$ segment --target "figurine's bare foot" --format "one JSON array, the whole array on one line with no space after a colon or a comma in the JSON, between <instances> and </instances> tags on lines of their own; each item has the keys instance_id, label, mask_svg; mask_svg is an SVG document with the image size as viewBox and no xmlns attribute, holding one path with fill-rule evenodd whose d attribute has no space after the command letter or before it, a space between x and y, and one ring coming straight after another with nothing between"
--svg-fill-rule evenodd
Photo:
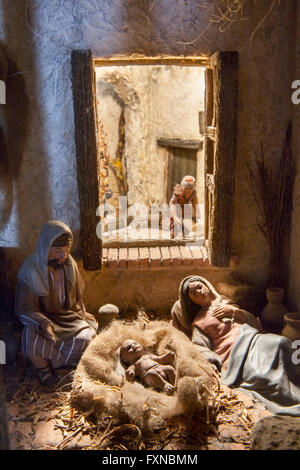
<instances>
[{"instance_id":1,"label":"figurine's bare foot","mask_svg":"<svg viewBox=\"0 0 300 470\"><path fill-rule=\"evenodd\" d=\"M172 385L168 383L166 383L164 387L164 392L169 395L173 393L175 389L176 388Z\"/></svg>"}]
</instances>

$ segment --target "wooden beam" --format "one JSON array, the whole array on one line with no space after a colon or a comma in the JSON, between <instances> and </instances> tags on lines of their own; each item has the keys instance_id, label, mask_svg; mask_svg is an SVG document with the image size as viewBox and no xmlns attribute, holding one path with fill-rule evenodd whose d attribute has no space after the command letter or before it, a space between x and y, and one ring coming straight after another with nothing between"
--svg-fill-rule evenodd
<instances>
[{"instance_id":1,"label":"wooden beam","mask_svg":"<svg viewBox=\"0 0 300 470\"><path fill-rule=\"evenodd\" d=\"M73 102L74 108L75 134L78 186L80 209L81 235L81 241L84 269L89 270L95 270L101 268L102 248L102 244L96 233L96 229L99 219L95 214L100 203L99 187L98 148L97 119L96 115L94 69L91 50L73 50L71 55L72 71Z\"/></svg>"},{"instance_id":2,"label":"wooden beam","mask_svg":"<svg viewBox=\"0 0 300 470\"><path fill-rule=\"evenodd\" d=\"M161 138L157 140L157 144L160 146L164 147L181 148L192 149L197 150L203 147L203 139L196 140L184 139L175 139Z\"/></svg>"},{"instance_id":3,"label":"wooden beam","mask_svg":"<svg viewBox=\"0 0 300 470\"><path fill-rule=\"evenodd\" d=\"M214 82L214 118L216 130L215 134L214 151L214 168L212 173L214 174L214 189L210 211L209 246L210 259L213 266L224 267L228 267L230 262L231 254L231 244L233 217L234 179L237 148L238 103L238 52L225 51L216 53L212 57L211 64L213 72Z\"/></svg>"},{"instance_id":4,"label":"wooden beam","mask_svg":"<svg viewBox=\"0 0 300 470\"><path fill-rule=\"evenodd\" d=\"M204 142L204 185L205 189L204 206L205 221L204 228L205 237L208 241L209 238L211 221L210 220L211 216L212 196L206 185L206 174L213 174L214 168L214 141L208 138L208 137L205 131ZM213 72L210 68L206 68L205 73L205 95L204 118L204 128L206 129L212 126L214 119L214 87Z\"/></svg>"},{"instance_id":5,"label":"wooden beam","mask_svg":"<svg viewBox=\"0 0 300 470\"><path fill-rule=\"evenodd\" d=\"M204 56L154 56L156 57L137 55L130 56L115 56L107 58L103 58L99 57L94 59L94 63L95 67L101 66L101 67L105 66L136 65L166 65L189 66L201 66L205 67L209 62L209 58Z\"/></svg>"}]
</instances>

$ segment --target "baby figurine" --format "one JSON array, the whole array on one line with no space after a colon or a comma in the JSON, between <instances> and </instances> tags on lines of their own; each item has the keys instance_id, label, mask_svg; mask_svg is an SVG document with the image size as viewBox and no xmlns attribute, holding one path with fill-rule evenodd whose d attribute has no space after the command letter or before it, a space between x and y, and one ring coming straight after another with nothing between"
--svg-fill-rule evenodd
<instances>
[{"instance_id":1,"label":"baby figurine","mask_svg":"<svg viewBox=\"0 0 300 470\"><path fill-rule=\"evenodd\" d=\"M121 344L120 351L120 358L128 367L125 374L127 380L132 380L137 376L143 384L163 391L167 394L172 394L175 389L175 368L171 365L174 361L175 355L172 351L160 356L157 356L144 349L142 345L132 339L128 339Z\"/></svg>"}]
</instances>

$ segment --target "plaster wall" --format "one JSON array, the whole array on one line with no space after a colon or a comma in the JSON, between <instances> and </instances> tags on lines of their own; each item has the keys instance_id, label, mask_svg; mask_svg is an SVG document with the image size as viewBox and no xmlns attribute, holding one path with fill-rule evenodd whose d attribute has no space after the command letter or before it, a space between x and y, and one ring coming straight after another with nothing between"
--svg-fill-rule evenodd
<instances>
[{"instance_id":1,"label":"plaster wall","mask_svg":"<svg viewBox=\"0 0 300 470\"><path fill-rule=\"evenodd\" d=\"M300 163L299 159L300 139L300 104L292 104L292 124L293 128L292 145L292 149L296 170L296 175L294 185L293 210L292 214L291 233L290 255L289 270L289 297L291 310L300 310L300 226ZM295 66L291 82L300 79L300 9L298 8L296 17ZM291 93L295 91L291 89Z\"/></svg>"},{"instance_id":2,"label":"plaster wall","mask_svg":"<svg viewBox=\"0 0 300 470\"><path fill-rule=\"evenodd\" d=\"M87 310L95 314L99 307L106 303L116 303L121 311L136 311L136 308L142 308L164 315L170 312L172 305L178 298L178 292L180 283L186 276L199 274L199 268L182 266L175 269L169 268L164 268L160 269L154 268L118 270L108 269L104 269L101 271L84 271L81 262L79 262L79 268L85 283L85 302ZM230 272L229 268L218 269L214 268L202 268L201 275L216 284L224 279Z\"/></svg>"},{"instance_id":3,"label":"plaster wall","mask_svg":"<svg viewBox=\"0 0 300 470\"><path fill-rule=\"evenodd\" d=\"M258 212L246 182L245 158L252 164L261 139L267 148L266 161L272 164L279 159L287 121L291 117L290 94L291 78L294 79L294 50L295 40L293 33L296 1L290 0L275 3L271 13L255 32L256 27L269 9L271 1L250 2L245 6L244 21L235 22L224 32L219 31L218 24L209 22L214 1L157 0L153 2L141 0L63 0L48 1L2 0L0 4L0 43L9 61L15 63L15 72L8 78L13 93L21 83L25 107L11 99L1 111L1 122L5 123L5 113L11 112L19 126L18 132L11 136L8 155L9 169L1 173L0 184L1 217L0 224L0 243L14 261L16 269L34 247L41 224L49 219L58 218L70 225L75 235L75 249L80 247L79 230L80 224L76 169L70 56L72 49L91 49L95 57L135 54L208 55L218 50L238 50L240 57L239 86L239 123L234 212L233 244L241 259L240 269L254 283L262 285L266 282L268 263L268 249L257 225ZM298 241L299 217L295 214L293 228L293 253L297 253ZM295 277L299 281L298 253L290 266ZM299 146L294 145L297 160ZM86 302L90 302L88 289ZM295 283L291 289L295 293Z\"/></svg>"}]
</instances>

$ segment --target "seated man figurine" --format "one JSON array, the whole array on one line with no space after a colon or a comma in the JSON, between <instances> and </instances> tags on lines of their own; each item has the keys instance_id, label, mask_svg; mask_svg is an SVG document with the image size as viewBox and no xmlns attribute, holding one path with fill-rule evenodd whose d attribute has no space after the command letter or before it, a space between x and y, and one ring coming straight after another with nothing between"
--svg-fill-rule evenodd
<instances>
[{"instance_id":1,"label":"seated man figurine","mask_svg":"<svg viewBox=\"0 0 300 470\"><path fill-rule=\"evenodd\" d=\"M120 358L124 364L129 365L126 371L125 376L127 380L132 380L137 376L143 384L163 391L167 394L172 394L175 389L175 371L174 367L170 365L174 362L175 356L174 352L169 352L161 356L157 356L144 349L139 343L131 339L128 339L121 344L120 351Z\"/></svg>"},{"instance_id":2,"label":"seated man figurine","mask_svg":"<svg viewBox=\"0 0 300 470\"><path fill-rule=\"evenodd\" d=\"M176 185L171 199L169 204L170 208L170 232L171 238L180 235L182 229L181 228L185 223L188 224L188 217L184 213L184 206L190 204L192 205L192 220L196 221L198 200L195 187L196 181L193 176L187 175L182 179L181 183Z\"/></svg>"},{"instance_id":3,"label":"seated man figurine","mask_svg":"<svg viewBox=\"0 0 300 470\"><path fill-rule=\"evenodd\" d=\"M40 383L47 386L54 385L59 380L54 370L59 367L76 365L89 342L96 336L97 324L94 316L86 312L82 299L83 290L84 286L76 263L70 253L73 237L69 227L60 221L52 220L43 225L39 237L36 251L31 256L27 257L18 274L18 281L16 293L15 313L24 326L22 337L22 345L23 355L31 360L33 364L37 369Z\"/></svg>"}]
</instances>

